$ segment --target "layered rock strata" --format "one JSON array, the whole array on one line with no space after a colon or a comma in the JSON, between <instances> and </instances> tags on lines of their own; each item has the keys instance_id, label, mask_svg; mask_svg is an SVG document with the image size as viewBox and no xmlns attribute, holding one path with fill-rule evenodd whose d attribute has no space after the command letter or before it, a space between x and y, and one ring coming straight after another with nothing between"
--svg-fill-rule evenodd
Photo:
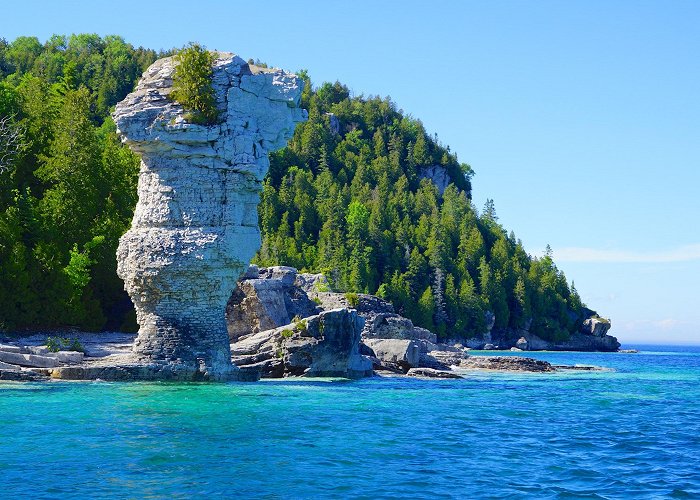
<instances>
[{"instance_id":1,"label":"layered rock strata","mask_svg":"<svg viewBox=\"0 0 700 500\"><path fill-rule=\"evenodd\" d=\"M359 345L363 321L356 311L345 309L333 309L304 319L292 324L271 330L254 333L240 338L232 346L233 359L237 365L243 366L250 370L258 370L262 377L273 378L288 376L331 377L360 378L372 375L372 362L366 357L360 354Z\"/></svg>"},{"instance_id":2,"label":"layered rock strata","mask_svg":"<svg viewBox=\"0 0 700 500\"><path fill-rule=\"evenodd\" d=\"M262 181L269 167L268 153L284 146L293 133L296 123L305 119L305 112L299 108L302 83L296 76L280 70L262 70L229 53L216 53L212 82L220 115L220 122L210 126L187 123L183 107L170 99L175 62L172 57L158 60L145 72L136 89L117 105L113 117L122 140L141 157L137 203L131 228L120 240L117 253L118 271L135 306L140 330L133 349L136 364L127 371L139 378L150 378L143 372L143 365L158 378L185 380L220 380L237 378L237 371L231 361L224 309L237 280L260 245L257 210Z\"/></svg>"}]
</instances>

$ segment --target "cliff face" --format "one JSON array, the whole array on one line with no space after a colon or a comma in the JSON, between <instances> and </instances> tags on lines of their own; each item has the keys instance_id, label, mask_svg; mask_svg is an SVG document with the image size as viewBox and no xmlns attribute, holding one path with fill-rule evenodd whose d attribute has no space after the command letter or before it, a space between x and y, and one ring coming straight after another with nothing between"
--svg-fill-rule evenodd
<instances>
[{"instance_id":1,"label":"cliff face","mask_svg":"<svg viewBox=\"0 0 700 500\"><path fill-rule=\"evenodd\" d=\"M140 328L133 350L139 359L152 364L167 366L168 379L224 379L236 377L236 368L232 366L224 310L237 279L245 270L260 244L257 213L261 184L269 166L268 153L284 146L293 133L296 123L305 119L307 113L298 107L303 83L296 76L280 70L260 70L231 53L217 53L213 74L213 84L221 120L217 125L205 126L185 122L183 108L168 97L172 89L173 58L156 61L144 74L135 91L118 104L113 116L120 136L142 158L138 187L139 198L130 230L121 238L117 253L118 273L134 303Z\"/></svg>"}]
</instances>

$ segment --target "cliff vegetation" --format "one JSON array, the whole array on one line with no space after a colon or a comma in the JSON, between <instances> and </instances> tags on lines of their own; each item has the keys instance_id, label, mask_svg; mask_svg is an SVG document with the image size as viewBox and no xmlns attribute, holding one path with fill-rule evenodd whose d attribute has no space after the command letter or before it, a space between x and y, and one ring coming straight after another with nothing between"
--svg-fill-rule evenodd
<instances>
[{"instance_id":1,"label":"cliff vegetation","mask_svg":"<svg viewBox=\"0 0 700 500\"><path fill-rule=\"evenodd\" d=\"M337 82L314 86L303 71L306 82L302 104L309 112L309 121L299 125L288 147L273 155L258 210L263 243L255 261L262 265L282 264L326 274L333 287L350 293L371 292L392 301L398 311L443 337L469 337L484 333L489 310L495 314L495 328L508 331L530 325L530 331L548 340L564 340L576 329L585 311L576 290L554 263L550 253L541 258L530 257L516 236L500 225L492 200L479 211L471 204L473 169L426 131L420 121L403 113L389 98L350 95L348 88ZM84 34L53 37L43 44L33 36L0 42L0 330L69 326L87 329L134 328L133 309L116 274L115 251L119 237L129 227L135 201L139 159L119 143L108 111L132 90L142 71L164 53L132 46L119 37ZM207 114L206 95L195 92L206 104L187 104L205 123L215 119ZM194 74L191 84L196 86L207 82L204 74Z\"/></svg>"}]
</instances>

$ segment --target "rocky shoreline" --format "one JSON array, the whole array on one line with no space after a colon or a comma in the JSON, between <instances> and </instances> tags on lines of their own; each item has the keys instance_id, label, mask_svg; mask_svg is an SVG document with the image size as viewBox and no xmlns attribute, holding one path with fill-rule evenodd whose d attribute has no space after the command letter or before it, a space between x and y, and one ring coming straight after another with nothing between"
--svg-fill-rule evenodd
<instances>
[{"instance_id":1,"label":"rocky shoreline","mask_svg":"<svg viewBox=\"0 0 700 500\"><path fill-rule=\"evenodd\" d=\"M233 366L231 380L254 381L261 378L304 377L326 377L361 378L375 375L429 378L461 378L464 372L481 371L548 373L565 370L591 370L593 367L559 366L527 357L474 355L477 350L498 348L485 341L494 337L489 329L482 339L440 342L434 333L414 325L411 320L396 313L390 303L371 295L332 292L324 275L299 273L296 269L282 266L260 269L252 265L241 278L226 307L226 320ZM69 380L173 380L178 381L207 380L192 378L190 370L179 370L178 362L160 363L140 357L134 347L137 334L70 332L69 336L82 346L84 352L68 351L50 352L45 345L47 336L38 334L0 343L0 380L39 380L51 378ZM582 324L581 338L606 339L607 328L593 317ZM553 347L524 334L512 347L507 344L501 350L522 351ZM575 340L556 345L556 350L595 344L596 340L586 339L586 344ZM605 345L614 345L605 339Z\"/></svg>"}]
</instances>

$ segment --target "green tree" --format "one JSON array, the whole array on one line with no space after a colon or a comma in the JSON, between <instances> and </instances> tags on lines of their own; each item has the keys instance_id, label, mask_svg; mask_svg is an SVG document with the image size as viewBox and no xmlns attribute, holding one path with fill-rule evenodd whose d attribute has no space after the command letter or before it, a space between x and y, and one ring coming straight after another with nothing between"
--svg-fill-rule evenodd
<instances>
[{"instance_id":1,"label":"green tree","mask_svg":"<svg viewBox=\"0 0 700 500\"><path fill-rule=\"evenodd\" d=\"M219 118L219 112L216 106L215 94L212 82L215 55L202 46L196 43L191 43L179 51L174 57L176 63L173 75L173 89L170 96L190 112L184 117L194 123L209 125L216 123Z\"/></svg>"}]
</instances>

